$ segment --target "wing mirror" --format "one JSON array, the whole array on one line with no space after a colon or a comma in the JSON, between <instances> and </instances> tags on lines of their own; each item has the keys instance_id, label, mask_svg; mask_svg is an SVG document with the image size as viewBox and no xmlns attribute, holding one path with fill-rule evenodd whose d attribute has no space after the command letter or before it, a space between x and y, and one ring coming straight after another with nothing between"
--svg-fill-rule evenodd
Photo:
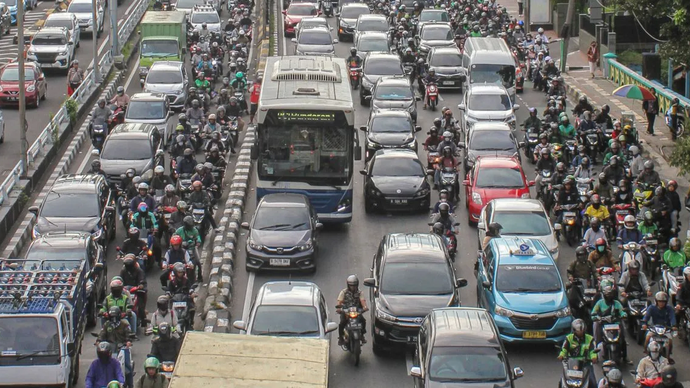
<instances>
[{"instance_id":1,"label":"wing mirror","mask_svg":"<svg viewBox=\"0 0 690 388\"><path fill-rule=\"evenodd\" d=\"M491 283L488 281L483 281L482 284L483 287L487 289L491 289Z\"/></svg>"},{"instance_id":2,"label":"wing mirror","mask_svg":"<svg viewBox=\"0 0 690 388\"><path fill-rule=\"evenodd\" d=\"M520 105L518 104L514 104L513 106L513 110L516 111L520 109Z\"/></svg>"},{"instance_id":3,"label":"wing mirror","mask_svg":"<svg viewBox=\"0 0 690 388\"><path fill-rule=\"evenodd\" d=\"M27 210L35 215L37 215L39 210L39 207L34 205L35 206L30 206Z\"/></svg>"},{"instance_id":4,"label":"wing mirror","mask_svg":"<svg viewBox=\"0 0 690 388\"><path fill-rule=\"evenodd\" d=\"M513 379L517 379L522 377L524 376L524 372L520 367L517 367L513 368Z\"/></svg>"},{"instance_id":5,"label":"wing mirror","mask_svg":"<svg viewBox=\"0 0 690 388\"><path fill-rule=\"evenodd\" d=\"M160 157L164 156L165 152L162 150L160 149L156 151L155 155L156 157Z\"/></svg>"},{"instance_id":6,"label":"wing mirror","mask_svg":"<svg viewBox=\"0 0 690 388\"><path fill-rule=\"evenodd\" d=\"M368 131L367 130L367 126L360 126L360 127L359 129L364 132Z\"/></svg>"},{"instance_id":7,"label":"wing mirror","mask_svg":"<svg viewBox=\"0 0 690 388\"><path fill-rule=\"evenodd\" d=\"M529 182L528 180L528 186L531 187L535 186L535 184L536 184L534 180L530 180Z\"/></svg>"},{"instance_id":8,"label":"wing mirror","mask_svg":"<svg viewBox=\"0 0 690 388\"><path fill-rule=\"evenodd\" d=\"M468 285L468 281L464 278L459 278L457 279L456 280L456 287L458 288L462 288L467 286Z\"/></svg>"},{"instance_id":9,"label":"wing mirror","mask_svg":"<svg viewBox=\"0 0 690 388\"><path fill-rule=\"evenodd\" d=\"M315 225L315 229L318 230L322 230L324 228L324 224L323 224L319 222L318 221Z\"/></svg>"},{"instance_id":10,"label":"wing mirror","mask_svg":"<svg viewBox=\"0 0 690 388\"><path fill-rule=\"evenodd\" d=\"M363 284L368 287L373 287L373 288L377 287L376 282L377 281L373 278L366 278L363 280Z\"/></svg>"},{"instance_id":11,"label":"wing mirror","mask_svg":"<svg viewBox=\"0 0 690 388\"><path fill-rule=\"evenodd\" d=\"M460 104L458 104L458 109L462 111L464 111L466 109L466 105L462 103Z\"/></svg>"},{"instance_id":12,"label":"wing mirror","mask_svg":"<svg viewBox=\"0 0 690 388\"><path fill-rule=\"evenodd\" d=\"M360 170L360 174L364 176L368 176L368 172L365 170Z\"/></svg>"},{"instance_id":13,"label":"wing mirror","mask_svg":"<svg viewBox=\"0 0 690 388\"><path fill-rule=\"evenodd\" d=\"M291 41L293 43L297 43L297 39L296 38L292 38Z\"/></svg>"},{"instance_id":14,"label":"wing mirror","mask_svg":"<svg viewBox=\"0 0 690 388\"><path fill-rule=\"evenodd\" d=\"M233 327L237 329L242 331L246 331L246 322L241 320L239 320L233 322Z\"/></svg>"},{"instance_id":15,"label":"wing mirror","mask_svg":"<svg viewBox=\"0 0 690 388\"><path fill-rule=\"evenodd\" d=\"M240 226L244 229L249 230L250 228L249 222L242 222Z\"/></svg>"},{"instance_id":16,"label":"wing mirror","mask_svg":"<svg viewBox=\"0 0 690 388\"><path fill-rule=\"evenodd\" d=\"M421 126L415 126L415 132L419 132L423 129L422 128Z\"/></svg>"},{"instance_id":17,"label":"wing mirror","mask_svg":"<svg viewBox=\"0 0 690 388\"><path fill-rule=\"evenodd\" d=\"M109 206L105 206L105 210L108 212L115 212L115 208L113 206L107 205Z\"/></svg>"},{"instance_id":18,"label":"wing mirror","mask_svg":"<svg viewBox=\"0 0 690 388\"><path fill-rule=\"evenodd\" d=\"M422 374L421 369L419 366L414 366L410 368L410 376L418 378L422 378Z\"/></svg>"},{"instance_id":19,"label":"wing mirror","mask_svg":"<svg viewBox=\"0 0 690 388\"><path fill-rule=\"evenodd\" d=\"M485 229L485 223L483 221L479 221L477 225L477 228L483 230Z\"/></svg>"},{"instance_id":20,"label":"wing mirror","mask_svg":"<svg viewBox=\"0 0 690 388\"><path fill-rule=\"evenodd\" d=\"M463 180L462 183L465 186L470 186L470 181L468 180Z\"/></svg>"},{"instance_id":21,"label":"wing mirror","mask_svg":"<svg viewBox=\"0 0 690 388\"><path fill-rule=\"evenodd\" d=\"M325 329L326 333L329 333L334 331L338 329L338 324L335 322L327 322Z\"/></svg>"}]
</instances>

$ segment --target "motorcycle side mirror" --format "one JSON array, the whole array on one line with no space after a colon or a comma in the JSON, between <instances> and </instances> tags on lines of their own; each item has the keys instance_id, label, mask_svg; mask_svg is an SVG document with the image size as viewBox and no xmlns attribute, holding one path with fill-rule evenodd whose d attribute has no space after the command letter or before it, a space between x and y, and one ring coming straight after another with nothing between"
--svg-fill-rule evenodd
<instances>
[{"instance_id":1,"label":"motorcycle side mirror","mask_svg":"<svg viewBox=\"0 0 690 388\"><path fill-rule=\"evenodd\" d=\"M464 186L468 186L470 185L470 181L468 180L463 180L462 183Z\"/></svg>"},{"instance_id":2,"label":"motorcycle side mirror","mask_svg":"<svg viewBox=\"0 0 690 388\"><path fill-rule=\"evenodd\" d=\"M555 223L554 226L554 230L559 231L563 230L562 229L562 225L559 223Z\"/></svg>"},{"instance_id":3,"label":"motorcycle side mirror","mask_svg":"<svg viewBox=\"0 0 690 388\"><path fill-rule=\"evenodd\" d=\"M368 172L365 170L360 170L360 174L364 176L368 176Z\"/></svg>"},{"instance_id":4,"label":"motorcycle side mirror","mask_svg":"<svg viewBox=\"0 0 690 388\"><path fill-rule=\"evenodd\" d=\"M513 379L517 379L522 377L524 376L524 372L520 367L517 367L513 368Z\"/></svg>"},{"instance_id":5,"label":"motorcycle side mirror","mask_svg":"<svg viewBox=\"0 0 690 388\"><path fill-rule=\"evenodd\" d=\"M464 111L466 108L465 104L461 104L463 103L459 104L458 105L458 109L462 111Z\"/></svg>"},{"instance_id":6,"label":"motorcycle side mirror","mask_svg":"<svg viewBox=\"0 0 690 388\"><path fill-rule=\"evenodd\" d=\"M39 207L34 205L35 206L30 206L28 209L29 212L35 214L33 215L37 215L39 210Z\"/></svg>"},{"instance_id":7,"label":"motorcycle side mirror","mask_svg":"<svg viewBox=\"0 0 690 388\"><path fill-rule=\"evenodd\" d=\"M246 331L246 325L245 321L239 320L233 322L233 327L237 329L242 331Z\"/></svg>"},{"instance_id":8,"label":"motorcycle side mirror","mask_svg":"<svg viewBox=\"0 0 690 388\"><path fill-rule=\"evenodd\" d=\"M325 332L328 333L332 332L338 329L338 324L335 322L327 322L325 329Z\"/></svg>"},{"instance_id":9,"label":"motorcycle side mirror","mask_svg":"<svg viewBox=\"0 0 690 388\"><path fill-rule=\"evenodd\" d=\"M282 10L281 13L285 15L286 14L286 10Z\"/></svg>"},{"instance_id":10,"label":"motorcycle side mirror","mask_svg":"<svg viewBox=\"0 0 690 388\"><path fill-rule=\"evenodd\" d=\"M422 128L421 126L415 126L415 132L419 132L423 129Z\"/></svg>"},{"instance_id":11,"label":"motorcycle side mirror","mask_svg":"<svg viewBox=\"0 0 690 388\"><path fill-rule=\"evenodd\" d=\"M368 131L367 130L367 127L365 126L360 126L360 127L359 129L364 132Z\"/></svg>"},{"instance_id":12,"label":"motorcycle side mirror","mask_svg":"<svg viewBox=\"0 0 690 388\"><path fill-rule=\"evenodd\" d=\"M366 278L363 280L363 284L368 287L376 288L377 287L376 282L377 281L373 278Z\"/></svg>"},{"instance_id":13,"label":"motorcycle side mirror","mask_svg":"<svg viewBox=\"0 0 690 388\"><path fill-rule=\"evenodd\" d=\"M338 44L339 42L339 40L337 39L333 39L333 44Z\"/></svg>"},{"instance_id":14,"label":"motorcycle side mirror","mask_svg":"<svg viewBox=\"0 0 690 388\"><path fill-rule=\"evenodd\" d=\"M317 222L315 225L315 229L318 230L322 230L324 227L325 226L321 223Z\"/></svg>"},{"instance_id":15,"label":"motorcycle side mirror","mask_svg":"<svg viewBox=\"0 0 690 388\"><path fill-rule=\"evenodd\" d=\"M91 155L94 156L99 156L100 152L98 149L95 149L91 151Z\"/></svg>"},{"instance_id":16,"label":"motorcycle side mirror","mask_svg":"<svg viewBox=\"0 0 690 388\"><path fill-rule=\"evenodd\" d=\"M250 228L249 222L242 222L240 226L244 229L249 230Z\"/></svg>"},{"instance_id":17,"label":"motorcycle side mirror","mask_svg":"<svg viewBox=\"0 0 690 388\"><path fill-rule=\"evenodd\" d=\"M422 378L422 372L420 367L418 366L414 366L410 368L410 376L418 378Z\"/></svg>"},{"instance_id":18,"label":"motorcycle side mirror","mask_svg":"<svg viewBox=\"0 0 690 388\"><path fill-rule=\"evenodd\" d=\"M297 39L296 38L292 38L291 41L293 43L297 43Z\"/></svg>"},{"instance_id":19,"label":"motorcycle side mirror","mask_svg":"<svg viewBox=\"0 0 690 388\"><path fill-rule=\"evenodd\" d=\"M368 95L364 97L366 99L364 100L370 101L372 99L372 95Z\"/></svg>"},{"instance_id":20,"label":"motorcycle side mirror","mask_svg":"<svg viewBox=\"0 0 690 388\"><path fill-rule=\"evenodd\" d=\"M124 174L120 174L120 178L123 179L127 178L126 177L126 175Z\"/></svg>"},{"instance_id":21,"label":"motorcycle side mirror","mask_svg":"<svg viewBox=\"0 0 690 388\"><path fill-rule=\"evenodd\" d=\"M528 186L531 187L535 186L535 182L534 180L530 180L529 182L528 180Z\"/></svg>"},{"instance_id":22,"label":"motorcycle side mirror","mask_svg":"<svg viewBox=\"0 0 690 388\"><path fill-rule=\"evenodd\" d=\"M468 281L464 278L460 278L456 279L456 288L462 288L467 286L468 285Z\"/></svg>"},{"instance_id":23,"label":"motorcycle side mirror","mask_svg":"<svg viewBox=\"0 0 690 388\"><path fill-rule=\"evenodd\" d=\"M431 169L428 169L427 171L427 175L432 176L436 175L435 174L435 170Z\"/></svg>"}]
</instances>

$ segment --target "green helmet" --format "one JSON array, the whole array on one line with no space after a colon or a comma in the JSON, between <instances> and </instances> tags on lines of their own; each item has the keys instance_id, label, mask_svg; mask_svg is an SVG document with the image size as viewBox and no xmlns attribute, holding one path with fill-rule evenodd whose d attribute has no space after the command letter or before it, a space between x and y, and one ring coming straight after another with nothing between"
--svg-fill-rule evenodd
<instances>
[{"instance_id":1,"label":"green helmet","mask_svg":"<svg viewBox=\"0 0 690 388\"><path fill-rule=\"evenodd\" d=\"M242 79L244 76L243 72L237 72L235 75L237 79Z\"/></svg>"},{"instance_id":2,"label":"green helmet","mask_svg":"<svg viewBox=\"0 0 690 388\"><path fill-rule=\"evenodd\" d=\"M160 364L159 360L155 357L149 357L145 360L144 364L144 368L145 370L149 368L154 368L157 370L159 369L160 365Z\"/></svg>"},{"instance_id":3,"label":"green helmet","mask_svg":"<svg viewBox=\"0 0 690 388\"><path fill-rule=\"evenodd\" d=\"M567 117L567 114L565 112L561 112L558 117L560 118L558 119L562 119L564 116Z\"/></svg>"},{"instance_id":4,"label":"green helmet","mask_svg":"<svg viewBox=\"0 0 690 388\"><path fill-rule=\"evenodd\" d=\"M114 381L109 382L107 386L107 388L122 388L122 385L116 380L112 380Z\"/></svg>"}]
</instances>

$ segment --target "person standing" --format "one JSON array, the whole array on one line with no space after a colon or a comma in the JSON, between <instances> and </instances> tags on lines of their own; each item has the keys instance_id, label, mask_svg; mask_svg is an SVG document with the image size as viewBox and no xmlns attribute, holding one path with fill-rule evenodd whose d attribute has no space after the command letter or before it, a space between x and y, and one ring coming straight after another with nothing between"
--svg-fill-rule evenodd
<instances>
[{"instance_id":1,"label":"person standing","mask_svg":"<svg viewBox=\"0 0 690 388\"><path fill-rule=\"evenodd\" d=\"M255 115L257 111L261 91L262 77L258 76L256 79L250 90L250 123L254 122Z\"/></svg>"},{"instance_id":2,"label":"person standing","mask_svg":"<svg viewBox=\"0 0 690 388\"><path fill-rule=\"evenodd\" d=\"M84 79L84 70L79 68L79 64L78 60L73 60L70 68L68 72L67 83L68 81L68 96L72 96L75 90L80 86Z\"/></svg>"},{"instance_id":3,"label":"person standing","mask_svg":"<svg viewBox=\"0 0 690 388\"><path fill-rule=\"evenodd\" d=\"M596 41L592 41L588 50L587 54L590 72L592 78L596 77L594 73L598 64L599 60L599 49Z\"/></svg>"},{"instance_id":4,"label":"person standing","mask_svg":"<svg viewBox=\"0 0 690 388\"><path fill-rule=\"evenodd\" d=\"M645 112L648 123L647 128L647 133L654 136L654 125L655 119L659 112L659 106L658 99L655 88L651 88L650 90L654 98L648 100L644 100L642 107Z\"/></svg>"}]
</instances>

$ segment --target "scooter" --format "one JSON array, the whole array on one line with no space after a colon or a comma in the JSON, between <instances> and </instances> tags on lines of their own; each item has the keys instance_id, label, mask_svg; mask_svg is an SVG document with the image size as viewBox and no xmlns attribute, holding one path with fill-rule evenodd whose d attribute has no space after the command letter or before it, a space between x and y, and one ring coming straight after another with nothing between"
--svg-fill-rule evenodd
<instances>
[{"instance_id":1,"label":"scooter","mask_svg":"<svg viewBox=\"0 0 690 388\"><path fill-rule=\"evenodd\" d=\"M563 370L561 378L558 385L559 388L596 388L589 385L589 378L590 368L586 368L586 362L579 358L569 358L562 361L562 368Z\"/></svg>"},{"instance_id":2,"label":"scooter","mask_svg":"<svg viewBox=\"0 0 690 388\"><path fill-rule=\"evenodd\" d=\"M644 261L640 252L642 247L640 244L630 241L632 242L627 243L622 246L623 251L621 261L621 272L625 272L627 266L631 261L635 260L639 262L641 269L644 265Z\"/></svg>"},{"instance_id":3,"label":"scooter","mask_svg":"<svg viewBox=\"0 0 690 388\"><path fill-rule=\"evenodd\" d=\"M351 308L344 309L341 314L346 314L347 322L343 334L344 344L340 347L345 351L350 352L355 366L358 366L360 361L361 350L363 334L363 327L359 317L362 314L363 310L357 307L349 307ZM339 304L336 308L343 308Z\"/></svg>"},{"instance_id":4,"label":"scooter","mask_svg":"<svg viewBox=\"0 0 690 388\"><path fill-rule=\"evenodd\" d=\"M206 218L206 208L203 203L193 203L191 207L192 209L192 217L194 220L195 225L201 237L202 241L203 241L206 235L207 230L208 226L208 221Z\"/></svg>"},{"instance_id":5,"label":"scooter","mask_svg":"<svg viewBox=\"0 0 690 388\"><path fill-rule=\"evenodd\" d=\"M618 365L622 365L623 355L620 335L621 333L619 324L612 315L602 317L598 318L601 323L603 335L602 337L603 359L606 360L612 360Z\"/></svg>"},{"instance_id":6,"label":"scooter","mask_svg":"<svg viewBox=\"0 0 690 388\"><path fill-rule=\"evenodd\" d=\"M427 157L427 169L429 169L433 170L438 163L439 163L441 158L437 146L430 145L427 149L428 152Z\"/></svg>"},{"instance_id":7,"label":"scooter","mask_svg":"<svg viewBox=\"0 0 690 388\"><path fill-rule=\"evenodd\" d=\"M360 74L361 76L362 68L360 67L351 67L349 70L350 79L350 83L353 90L357 90L359 86Z\"/></svg>"},{"instance_id":8,"label":"scooter","mask_svg":"<svg viewBox=\"0 0 690 388\"><path fill-rule=\"evenodd\" d=\"M322 4L324 16L328 18L333 16L333 6L330 0L326 0L322 2Z\"/></svg>"},{"instance_id":9,"label":"scooter","mask_svg":"<svg viewBox=\"0 0 690 388\"><path fill-rule=\"evenodd\" d=\"M677 334L675 331L671 332L670 328L661 325L648 326L648 330L651 335L649 343L653 342L657 342L661 347L660 351L660 355L666 358L670 357L670 350L671 338L669 338L669 334L670 335L676 338Z\"/></svg>"},{"instance_id":10,"label":"scooter","mask_svg":"<svg viewBox=\"0 0 690 388\"><path fill-rule=\"evenodd\" d=\"M669 303L673 306L677 305L676 296L677 292L683 282L684 278L683 274L677 275L674 270L665 264L661 264L661 290L667 293L670 299Z\"/></svg>"},{"instance_id":11,"label":"scooter","mask_svg":"<svg viewBox=\"0 0 690 388\"><path fill-rule=\"evenodd\" d=\"M578 204L570 204L568 205L563 205L562 208L563 213L562 218L562 223L564 226L564 231L567 242L569 246L572 246L580 240L580 234L578 231L578 213L577 208Z\"/></svg>"},{"instance_id":12,"label":"scooter","mask_svg":"<svg viewBox=\"0 0 690 388\"><path fill-rule=\"evenodd\" d=\"M91 119L89 126L90 126L90 132L93 146L95 150L101 151L108 131L108 123L101 118Z\"/></svg>"},{"instance_id":13,"label":"scooter","mask_svg":"<svg viewBox=\"0 0 690 388\"><path fill-rule=\"evenodd\" d=\"M171 361L164 361L160 363L160 373L166 377L169 381L172 378L173 370L174 372L175 362Z\"/></svg>"},{"instance_id":14,"label":"scooter","mask_svg":"<svg viewBox=\"0 0 690 388\"><path fill-rule=\"evenodd\" d=\"M433 83L428 83L426 86L426 96L428 103L429 108L433 111L435 111L438 103L438 101L437 101L439 97L438 88L436 84L432 82Z\"/></svg>"},{"instance_id":15,"label":"scooter","mask_svg":"<svg viewBox=\"0 0 690 388\"><path fill-rule=\"evenodd\" d=\"M683 114L683 110L680 106L678 109L679 111L677 119L676 137L681 137L684 133L684 123L685 115ZM670 129L673 133L674 129L672 125L671 115L672 107L669 107L665 114L664 119L665 117L665 123L669 129Z\"/></svg>"},{"instance_id":16,"label":"scooter","mask_svg":"<svg viewBox=\"0 0 690 388\"><path fill-rule=\"evenodd\" d=\"M637 291L633 291L627 294L627 304L628 316L627 318L628 334L636 339L637 343L641 346L644 342L645 338L645 332L641 329L642 325L642 320L650 304L644 292ZM623 286L619 284L619 286Z\"/></svg>"},{"instance_id":17,"label":"scooter","mask_svg":"<svg viewBox=\"0 0 690 388\"><path fill-rule=\"evenodd\" d=\"M651 234L647 234L644 238L645 243L643 253L645 264L643 267L649 275L651 277L655 276L659 268L661 262L661 258L659 250L659 244L657 236Z\"/></svg>"},{"instance_id":18,"label":"scooter","mask_svg":"<svg viewBox=\"0 0 690 388\"><path fill-rule=\"evenodd\" d=\"M137 317L141 317L138 321L138 326L146 327L146 318L148 315L146 309L144 305L139 303L140 301L140 296L146 295L147 291L146 289L140 286L133 287L131 286L124 286L125 289L129 294L132 298L132 303L133 305L132 310L136 312ZM137 328L132 328L132 332L136 332Z\"/></svg>"},{"instance_id":19,"label":"scooter","mask_svg":"<svg viewBox=\"0 0 690 388\"><path fill-rule=\"evenodd\" d=\"M458 190L456 189L457 183L457 173L455 169L451 167L444 167L442 171L441 170L441 175L439 191L444 189L448 191L448 198L454 199L458 197Z\"/></svg>"},{"instance_id":20,"label":"scooter","mask_svg":"<svg viewBox=\"0 0 690 388\"><path fill-rule=\"evenodd\" d=\"M624 220L626 216L630 215L634 215L634 208L632 204L628 203L623 203L619 204L615 204L611 206L611 211L615 214L616 222L616 230L617 232L624 228ZM614 187L614 196L618 190Z\"/></svg>"},{"instance_id":21,"label":"scooter","mask_svg":"<svg viewBox=\"0 0 690 388\"><path fill-rule=\"evenodd\" d=\"M525 136L524 141L526 145L524 152L525 156L529 159L530 163L535 164L534 155L534 151L536 147L539 142L539 128L531 127L525 129Z\"/></svg>"}]
</instances>

